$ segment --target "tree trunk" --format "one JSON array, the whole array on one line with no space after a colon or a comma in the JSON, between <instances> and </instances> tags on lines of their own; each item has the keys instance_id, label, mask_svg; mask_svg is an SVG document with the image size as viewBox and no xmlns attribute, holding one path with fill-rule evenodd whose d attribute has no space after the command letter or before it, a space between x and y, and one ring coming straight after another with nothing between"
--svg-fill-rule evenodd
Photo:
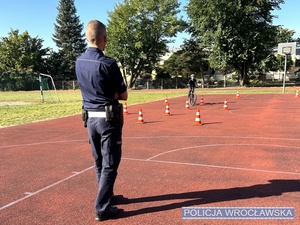
<instances>
[{"instance_id":1,"label":"tree trunk","mask_svg":"<svg viewBox=\"0 0 300 225\"><path fill-rule=\"evenodd\" d=\"M129 88L133 88L137 79L139 76L139 74L130 73L131 75L130 74Z\"/></svg>"},{"instance_id":2,"label":"tree trunk","mask_svg":"<svg viewBox=\"0 0 300 225\"><path fill-rule=\"evenodd\" d=\"M122 66L121 69L123 75L123 79L126 85L127 87L128 85L127 77L126 74L127 76L126 72L126 68Z\"/></svg>"},{"instance_id":3,"label":"tree trunk","mask_svg":"<svg viewBox=\"0 0 300 225\"><path fill-rule=\"evenodd\" d=\"M241 74L239 81L240 86L241 88L244 84L244 75L242 71Z\"/></svg>"},{"instance_id":4,"label":"tree trunk","mask_svg":"<svg viewBox=\"0 0 300 225\"><path fill-rule=\"evenodd\" d=\"M246 84L247 74L247 65L245 61L242 65L241 71L240 72L241 76L239 81L240 85L240 86L244 86Z\"/></svg>"},{"instance_id":5,"label":"tree trunk","mask_svg":"<svg viewBox=\"0 0 300 225\"><path fill-rule=\"evenodd\" d=\"M133 74L132 76L131 74L129 84L129 88L133 88L135 81L133 78Z\"/></svg>"}]
</instances>

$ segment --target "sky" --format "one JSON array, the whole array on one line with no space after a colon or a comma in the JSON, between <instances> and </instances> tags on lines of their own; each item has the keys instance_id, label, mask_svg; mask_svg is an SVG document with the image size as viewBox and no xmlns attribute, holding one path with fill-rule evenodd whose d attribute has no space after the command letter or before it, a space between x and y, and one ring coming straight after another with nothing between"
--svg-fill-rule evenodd
<instances>
[{"instance_id":1,"label":"sky","mask_svg":"<svg viewBox=\"0 0 300 225\"><path fill-rule=\"evenodd\" d=\"M54 32L54 23L56 23L56 19L58 12L57 8L59 0L0 0L0 37L7 37L11 29L15 30L18 29L20 34L27 30L31 37L38 37L44 40L43 45L55 49L55 44L52 40L52 36ZM77 16L79 16L81 23L85 24L92 19L96 19L106 24L108 20L108 11L112 12L116 4L123 1L121 0L75 0L75 6L77 10ZM299 11L300 7L300 0L285 0L285 3L280 6L281 10L272 12L272 14L278 16L273 21L273 25L281 25L284 27L295 31L294 39L300 37L300 15ZM184 33L179 33L173 43L169 45L179 47L182 43L184 39L190 37ZM182 10L189 0L179 0ZM180 15L186 18L185 12L182 12Z\"/></svg>"}]
</instances>

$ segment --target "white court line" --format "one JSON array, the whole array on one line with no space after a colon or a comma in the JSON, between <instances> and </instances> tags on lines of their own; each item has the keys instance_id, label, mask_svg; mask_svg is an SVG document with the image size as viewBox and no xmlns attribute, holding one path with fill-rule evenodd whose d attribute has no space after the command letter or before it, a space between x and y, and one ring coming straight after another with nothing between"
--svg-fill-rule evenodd
<instances>
[{"instance_id":1,"label":"white court line","mask_svg":"<svg viewBox=\"0 0 300 225\"><path fill-rule=\"evenodd\" d=\"M183 148L175 149L165 152L158 154L147 159L121 158L127 160L132 160L146 162L151 162L172 164L207 167L223 169L242 170L248 171L259 172L276 173L283 174L296 175L300 175L300 173L293 172L277 171L265 170L246 168L235 167L223 166L211 165L207 164L187 163L167 161L155 160L152 159L161 155L166 154L177 151L190 149L195 148L204 147L223 146L227 144L214 144L212 145L207 145L187 147ZM0 211L11 206L16 204L41 192L51 188L61 183L81 174L93 168L95 166L92 166L79 172L73 172L74 174L59 181L34 192L25 192L26 196L1 207ZM203 138L206 137L212 137L235 138L244 138L251 139L255 138L259 139L284 140L294 140L298 141L299 139L272 138L256 137L241 137L219 136L199 136ZM41 142L29 144L25 144L25 146L33 145L48 144L60 143L69 142L84 141L82 140L71 140L67 141L45 142ZM191 138L200 137L198 136L161 136L159 137L130 137L128 138L167 138L165 137L172 138L179 138L177 137ZM262 146L272 146L290 148L300 148L300 147L290 146L275 145L259 144ZM1 146L3 147L9 147L24 146L24 144L20 145ZM249 144L228 144L235 146L239 145L243 145L249 146Z\"/></svg>"},{"instance_id":2,"label":"white court line","mask_svg":"<svg viewBox=\"0 0 300 225\"><path fill-rule=\"evenodd\" d=\"M87 143L88 139L87 137L86 139L76 140L70 140L58 141L42 142L38 142L23 144L8 145L0 146L0 150L2 148L9 148L23 146L32 146L36 145L51 144L67 143L72 142L81 142L86 141Z\"/></svg>"},{"instance_id":3,"label":"white court line","mask_svg":"<svg viewBox=\"0 0 300 225\"><path fill-rule=\"evenodd\" d=\"M270 137L252 136L247 136L249 137L241 136L212 136L196 135L198 136L193 135L189 135L185 136L181 135L176 135L172 136L151 136L129 137L123 137L123 139L150 139L169 138L219 138L238 139L254 139L273 140L277 140L296 141L300 141L300 138L274 138Z\"/></svg>"},{"instance_id":4,"label":"white court line","mask_svg":"<svg viewBox=\"0 0 300 225\"><path fill-rule=\"evenodd\" d=\"M277 173L281 174L296 175L300 175L300 173L292 172L279 171L265 170L258 169L244 168L237 167L221 166L205 164L189 163L178 162L168 161L155 160L151 159L152 157L151 158L145 159L126 158L122 158L122 160L128 160L144 162L152 162L157 163L174 164L179 165L196 166L223 169L240 170L256 172ZM1 211L4 209L8 208L24 200L40 193L41 192L51 188L70 179L83 173L95 167L93 166L90 167L79 172L73 172L74 174L59 181L36 191L37 192L25 192L26 196L1 207L0 210ZM195 147L191 147L189 148L185 148L188 149L193 148ZM182 149L177 149L177 151L180 150L184 150ZM167 151L170 152L172 151Z\"/></svg>"},{"instance_id":5,"label":"white court line","mask_svg":"<svg viewBox=\"0 0 300 225\"><path fill-rule=\"evenodd\" d=\"M7 208L24 200L38 194L39 193L46 190L51 188L57 185L70 179L87 171L95 167L93 166L90 167L79 172L75 172L74 174L59 181L43 188L38 190L35 192L25 192L26 196L10 203L1 207L0 210L1 211L6 208Z\"/></svg>"},{"instance_id":6,"label":"white court line","mask_svg":"<svg viewBox=\"0 0 300 225\"><path fill-rule=\"evenodd\" d=\"M273 140L277 140L296 141L300 141L300 139L298 138L281 138L263 137L259 137L251 136L247 137L231 136L202 136L204 135L192 136L194 135L183 136L177 135L179 136L155 136L151 137L147 136L133 137L123 137L123 140L130 139L150 139L169 138L214 138L218 138L237 139L254 139ZM88 138L85 139L73 140L56 141L46 142L39 142L23 144L8 145L0 146L0 149L5 148L9 148L23 146L30 146L48 144L55 144L73 142L87 142L88 140Z\"/></svg>"},{"instance_id":7,"label":"white court line","mask_svg":"<svg viewBox=\"0 0 300 225\"><path fill-rule=\"evenodd\" d=\"M290 146L282 145L278 145L260 144L250 144L246 143L248 144L219 144L203 145L187 147L175 149L164 152L161 153L153 156L145 160L147 161L162 155L167 154L178 151L190 149L197 148L213 147L220 146L261 146L274 147L291 148L300 148L300 147Z\"/></svg>"},{"instance_id":8,"label":"white court line","mask_svg":"<svg viewBox=\"0 0 300 225\"><path fill-rule=\"evenodd\" d=\"M221 166L206 164L188 163L177 162L171 161L153 160L142 159L126 158L122 158L122 159L135 161L148 162L162 163L169 164L183 165L192 166L208 167L222 169L240 170L256 172L276 173L282 174L295 175L300 175L300 173L295 172L277 171L268 170L256 169L247 168L235 167L225 166Z\"/></svg>"}]
</instances>

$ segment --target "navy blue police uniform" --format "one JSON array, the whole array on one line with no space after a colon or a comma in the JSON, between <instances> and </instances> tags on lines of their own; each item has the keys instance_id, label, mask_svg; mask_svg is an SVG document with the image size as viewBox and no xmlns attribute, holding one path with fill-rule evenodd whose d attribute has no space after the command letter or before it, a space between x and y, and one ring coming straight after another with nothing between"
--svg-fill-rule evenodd
<instances>
[{"instance_id":1,"label":"navy blue police uniform","mask_svg":"<svg viewBox=\"0 0 300 225\"><path fill-rule=\"evenodd\" d=\"M117 106L119 103L115 96L116 93L124 93L127 89L118 66L115 60L104 55L100 49L92 47L89 47L86 52L81 55L76 61L76 74L82 96L83 107L87 112L88 116L87 123L87 128L93 156L94 158L96 176L98 184L98 192L95 201L95 208L98 213L102 214L110 204L110 200L113 194L113 189L117 174L117 170L121 159L122 131L122 126L118 123L114 121L107 121L106 117L105 106Z\"/></svg>"}]
</instances>

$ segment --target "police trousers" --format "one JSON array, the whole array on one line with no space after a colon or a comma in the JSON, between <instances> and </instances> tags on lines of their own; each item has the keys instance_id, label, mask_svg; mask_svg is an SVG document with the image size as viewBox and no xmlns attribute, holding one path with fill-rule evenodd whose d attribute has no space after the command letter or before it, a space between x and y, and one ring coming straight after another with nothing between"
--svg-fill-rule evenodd
<instances>
[{"instance_id":1,"label":"police trousers","mask_svg":"<svg viewBox=\"0 0 300 225\"><path fill-rule=\"evenodd\" d=\"M92 154L94 158L94 164L97 182L98 182L98 192L95 201L95 208L98 213L103 213L110 202L113 192L114 184L117 176L117 172L121 159L122 133L121 126L115 122L109 122L105 121L105 118L98 118L92 117L88 118L87 125L90 143L91 144Z\"/></svg>"}]
</instances>

